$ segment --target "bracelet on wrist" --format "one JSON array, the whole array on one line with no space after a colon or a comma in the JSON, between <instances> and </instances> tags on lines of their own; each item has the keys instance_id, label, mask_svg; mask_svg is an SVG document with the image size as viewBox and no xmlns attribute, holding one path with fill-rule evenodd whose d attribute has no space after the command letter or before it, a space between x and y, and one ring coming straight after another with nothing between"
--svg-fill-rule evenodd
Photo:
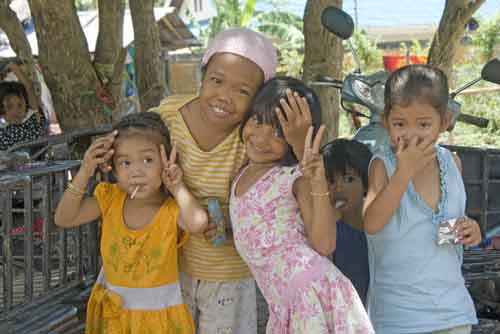
<instances>
[{"instance_id":1,"label":"bracelet on wrist","mask_svg":"<svg viewBox=\"0 0 500 334\"><path fill-rule=\"evenodd\" d=\"M82 196L86 194L86 191L77 187L78 186L73 185L72 182L69 182L67 185L67 189L69 193L79 196Z\"/></svg>"}]
</instances>

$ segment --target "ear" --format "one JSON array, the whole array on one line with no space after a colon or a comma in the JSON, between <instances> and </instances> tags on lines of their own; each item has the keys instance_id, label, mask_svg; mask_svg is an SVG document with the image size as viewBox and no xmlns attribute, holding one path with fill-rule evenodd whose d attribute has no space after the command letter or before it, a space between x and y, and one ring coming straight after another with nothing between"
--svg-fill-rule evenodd
<instances>
[{"instance_id":1,"label":"ear","mask_svg":"<svg viewBox=\"0 0 500 334\"><path fill-rule=\"evenodd\" d=\"M451 124L452 116L451 112L447 111L445 113L441 118L440 132L444 132L447 131Z\"/></svg>"}]
</instances>

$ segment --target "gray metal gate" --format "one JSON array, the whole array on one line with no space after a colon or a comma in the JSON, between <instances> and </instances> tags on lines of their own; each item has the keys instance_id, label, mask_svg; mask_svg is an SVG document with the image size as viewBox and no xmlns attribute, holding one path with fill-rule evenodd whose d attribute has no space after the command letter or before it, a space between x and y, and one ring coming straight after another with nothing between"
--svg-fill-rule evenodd
<instances>
[{"instance_id":1,"label":"gray metal gate","mask_svg":"<svg viewBox=\"0 0 500 334\"><path fill-rule=\"evenodd\" d=\"M76 293L88 292L98 269L98 223L93 223L77 228L64 230L56 227L53 222L54 212L58 201L64 190L72 172L78 169L80 161L49 161L25 164L14 172L0 173L0 236L1 240L0 271L0 333L60 333L81 332L83 325L77 317L80 308L67 302L68 298L77 298ZM68 327L68 323L79 324ZM73 331L78 327L81 331Z\"/></svg>"}]
</instances>

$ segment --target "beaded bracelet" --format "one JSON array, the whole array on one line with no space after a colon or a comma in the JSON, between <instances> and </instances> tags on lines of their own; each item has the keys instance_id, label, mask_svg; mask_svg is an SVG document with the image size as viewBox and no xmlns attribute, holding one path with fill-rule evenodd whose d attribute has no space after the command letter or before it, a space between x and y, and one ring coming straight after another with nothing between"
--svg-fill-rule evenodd
<instances>
[{"instance_id":1,"label":"beaded bracelet","mask_svg":"<svg viewBox=\"0 0 500 334\"><path fill-rule=\"evenodd\" d=\"M70 182L67 185L67 190L71 193L75 195L82 196L86 194L87 193L83 190L77 187Z\"/></svg>"}]
</instances>

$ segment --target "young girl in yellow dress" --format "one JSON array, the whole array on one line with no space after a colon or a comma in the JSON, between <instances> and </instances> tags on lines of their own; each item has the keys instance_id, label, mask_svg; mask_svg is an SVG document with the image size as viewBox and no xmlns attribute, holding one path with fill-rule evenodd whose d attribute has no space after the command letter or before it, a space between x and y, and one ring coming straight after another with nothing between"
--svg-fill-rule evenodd
<instances>
[{"instance_id":1,"label":"young girl in yellow dress","mask_svg":"<svg viewBox=\"0 0 500 334\"><path fill-rule=\"evenodd\" d=\"M80 170L67 188L56 210L55 223L59 226L67 228L85 224L101 217L102 223L101 253L103 266L88 303L86 333L143 333L158 334L173 333L190 334L195 332L192 318L182 299L178 279L177 249L187 236L182 231L197 233L206 230L208 218L206 213L188 190L182 180L182 172L176 163L176 150L170 147L169 132L158 114L147 112L126 116L116 125L112 134L95 141L86 152ZM98 166L108 160L112 161L116 184L101 182L96 188L93 197L84 197L87 184Z\"/></svg>"}]
</instances>

